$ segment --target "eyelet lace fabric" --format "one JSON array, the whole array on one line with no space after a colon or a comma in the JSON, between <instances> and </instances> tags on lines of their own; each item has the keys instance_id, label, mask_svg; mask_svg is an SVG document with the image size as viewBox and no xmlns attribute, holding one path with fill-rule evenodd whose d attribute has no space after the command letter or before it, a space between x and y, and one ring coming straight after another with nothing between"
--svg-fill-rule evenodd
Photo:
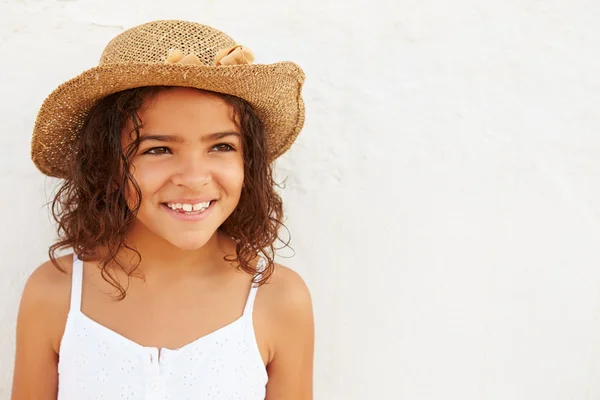
<instances>
[{"instance_id":1,"label":"eyelet lace fabric","mask_svg":"<svg viewBox=\"0 0 600 400\"><path fill-rule=\"evenodd\" d=\"M239 319L178 349L144 347L97 323L81 312L81 294L83 263L75 255L73 265L73 278L70 310L61 344L58 369L59 373L59 385L58 400L239 400L265 400L268 377L257 345L252 322L252 312L257 286L251 288L243 315Z\"/></svg>"}]
</instances>

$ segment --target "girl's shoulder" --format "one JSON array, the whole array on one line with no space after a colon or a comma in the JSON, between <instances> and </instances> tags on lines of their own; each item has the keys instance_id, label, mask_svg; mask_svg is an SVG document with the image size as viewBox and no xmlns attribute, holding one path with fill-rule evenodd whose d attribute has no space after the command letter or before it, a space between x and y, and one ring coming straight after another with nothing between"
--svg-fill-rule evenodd
<instances>
[{"instance_id":1,"label":"girl's shoulder","mask_svg":"<svg viewBox=\"0 0 600 400\"><path fill-rule=\"evenodd\" d=\"M274 272L266 283L262 285L257 296L257 302L259 296L270 303L275 310L284 311L279 308L300 307L304 307L310 304L310 292L303 278L295 271L285 266L279 264L275 264Z\"/></svg>"},{"instance_id":2,"label":"girl's shoulder","mask_svg":"<svg viewBox=\"0 0 600 400\"><path fill-rule=\"evenodd\" d=\"M255 328L258 332L258 336L265 338L266 344L270 354L270 361L279 348L295 346L298 342L293 339L298 337L300 341L312 339L314 321L312 303L310 292L303 278L295 271L284 266L276 264L272 275L267 282L260 287L257 292L254 312Z\"/></svg>"},{"instance_id":3,"label":"girl's shoulder","mask_svg":"<svg viewBox=\"0 0 600 400\"><path fill-rule=\"evenodd\" d=\"M50 260L45 262L36 268L29 277L24 287L19 309L19 321L31 327L37 326L43 328L41 333L46 333L56 351L57 351L67 315L69 310L70 300L72 265L73 255L67 255L55 259L62 270L58 269Z\"/></svg>"},{"instance_id":4,"label":"girl's shoulder","mask_svg":"<svg viewBox=\"0 0 600 400\"><path fill-rule=\"evenodd\" d=\"M60 268L60 270L50 259L37 267L30 275L25 285L24 294L34 299L47 300L53 303L64 298L69 299L71 282L73 254L57 257L56 262Z\"/></svg>"}]
</instances>

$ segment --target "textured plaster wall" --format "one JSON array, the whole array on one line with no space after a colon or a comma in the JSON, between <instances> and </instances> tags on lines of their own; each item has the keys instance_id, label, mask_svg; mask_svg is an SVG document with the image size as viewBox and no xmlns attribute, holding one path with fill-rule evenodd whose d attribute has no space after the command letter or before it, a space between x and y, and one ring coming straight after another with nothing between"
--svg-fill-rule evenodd
<instances>
[{"instance_id":1,"label":"textured plaster wall","mask_svg":"<svg viewBox=\"0 0 600 400\"><path fill-rule=\"evenodd\" d=\"M291 59L306 69L307 123L298 143L277 165L278 176L287 180L284 195L295 256L281 261L302 273L313 292L317 327L315 394L316 400L353 400L376 399L549 400L600 399L600 73L600 3L596 0L466 0L328 1L222 0L166 1L144 0L0 0L0 241L0 399L9 399L14 349L14 324L20 293L28 273L46 258L45 252L54 237L47 209L42 207L55 183L36 172L28 157L31 128L40 102L59 83L95 64L106 41L124 29L152 19L183 18L214 25L255 50L259 63Z\"/></svg>"}]
</instances>

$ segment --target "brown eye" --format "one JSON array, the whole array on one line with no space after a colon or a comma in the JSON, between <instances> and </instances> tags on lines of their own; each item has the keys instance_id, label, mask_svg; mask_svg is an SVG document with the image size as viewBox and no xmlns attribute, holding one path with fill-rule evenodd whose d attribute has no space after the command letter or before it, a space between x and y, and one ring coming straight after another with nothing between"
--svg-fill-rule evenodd
<instances>
[{"instance_id":1,"label":"brown eye","mask_svg":"<svg viewBox=\"0 0 600 400\"><path fill-rule=\"evenodd\" d=\"M170 149L167 147L154 147L156 148L152 148L144 152L143 154L160 155L170 153Z\"/></svg>"},{"instance_id":2,"label":"brown eye","mask_svg":"<svg viewBox=\"0 0 600 400\"><path fill-rule=\"evenodd\" d=\"M221 143L214 146L210 149L212 150L220 152L225 152L232 151L235 149L230 145L225 143Z\"/></svg>"}]
</instances>

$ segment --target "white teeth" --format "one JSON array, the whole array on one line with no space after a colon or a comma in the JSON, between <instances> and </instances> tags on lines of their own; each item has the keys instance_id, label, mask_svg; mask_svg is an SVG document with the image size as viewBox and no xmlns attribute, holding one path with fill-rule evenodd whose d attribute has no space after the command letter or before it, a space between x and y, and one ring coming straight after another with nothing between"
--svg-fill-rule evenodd
<instances>
[{"instance_id":1,"label":"white teeth","mask_svg":"<svg viewBox=\"0 0 600 400\"><path fill-rule=\"evenodd\" d=\"M175 211L179 210L183 210L184 212L199 211L203 211L209 207L210 205L210 201L205 202L193 204L171 203L167 203L168 207Z\"/></svg>"},{"instance_id":2,"label":"white teeth","mask_svg":"<svg viewBox=\"0 0 600 400\"><path fill-rule=\"evenodd\" d=\"M204 208L208 208L208 207L210 204L210 202L205 202L203 203L198 203L193 205L193 209L194 211L198 211Z\"/></svg>"}]
</instances>

